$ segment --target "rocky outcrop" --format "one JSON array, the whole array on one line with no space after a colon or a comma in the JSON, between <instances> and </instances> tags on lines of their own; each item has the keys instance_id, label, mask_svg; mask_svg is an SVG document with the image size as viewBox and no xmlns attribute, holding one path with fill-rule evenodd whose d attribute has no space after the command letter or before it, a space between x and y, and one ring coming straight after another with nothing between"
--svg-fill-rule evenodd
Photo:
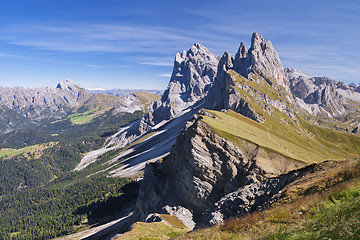
<instances>
[{"instance_id":1,"label":"rocky outcrop","mask_svg":"<svg viewBox=\"0 0 360 240\"><path fill-rule=\"evenodd\" d=\"M196 224L193 220L193 214L187 209L183 207L179 206L170 207L168 206L164 206L160 212L161 213L152 213L147 216L145 220L145 222L162 222L166 221L166 220L162 218L161 214L171 215L177 217L185 226L191 230L195 229Z\"/></svg>"},{"instance_id":2,"label":"rocky outcrop","mask_svg":"<svg viewBox=\"0 0 360 240\"><path fill-rule=\"evenodd\" d=\"M247 213L253 212L268 207L279 199L284 188L291 183L307 174L311 173L315 171L315 164L283 174L278 177L267 179L257 183L250 184L238 190L226 195L217 202L215 204L215 208L211 211L204 213L202 222L207 225L220 224L224 222L224 220L233 217L240 217Z\"/></svg>"},{"instance_id":3,"label":"rocky outcrop","mask_svg":"<svg viewBox=\"0 0 360 240\"><path fill-rule=\"evenodd\" d=\"M360 133L359 132L359 126L355 127L351 132L351 133L356 134Z\"/></svg>"},{"instance_id":4,"label":"rocky outcrop","mask_svg":"<svg viewBox=\"0 0 360 240\"><path fill-rule=\"evenodd\" d=\"M210 90L205 103L204 107L208 109L219 110L225 109L232 110L252 119L256 121L260 121L259 117L256 114L251 108L247 100L241 95L237 91L235 87L237 84L235 79L233 75L227 72L233 68L233 60L229 53L225 52L219 62L217 73L217 75Z\"/></svg>"},{"instance_id":5,"label":"rocky outcrop","mask_svg":"<svg viewBox=\"0 0 360 240\"><path fill-rule=\"evenodd\" d=\"M225 195L235 191L244 186L261 181L269 177L273 177L285 172L302 166L300 162L295 162L284 157L279 154L267 154L266 150L261 148L250 142L244 142L247 148L241 147L229 140L218 135L201 120L201 116L187 123L185 130L178 137L175 145L172 149L169 157L161 163L156 163L148 164L145 170L144 180L141 186L135 211L135 216L138 220L142 220L151 213L156 212L161 212L164 206L176 207L180 206L190 210L193 215L193 221L199 222L203 213L214 208L215 204Z\"/></svg>"},{"instance_id":6,"label":"rocky outcrop","mask_svg":"<svg viewBox=\"0 0 360 240\"><path fill-rule=\"evenodd\" d=\"M258 104L270 114L275 108L283 112L292 118L295 118L292 110L288 104L293 102L290 92L288 79L286 77L279 58L271 43L265 41L261 35L254 33L252 37L250 50L248 51L242 41L238 51L233 59L228 52L225 52L219 62L217 75L206 99L205 108L218 110L225 109L232 110L252 119L259 122L264 121L263 117L256 113L250 102ZM276 97L268 95L266 89L272 89L278 93ZM263 89L254 88L254 83Z\"/></svg>"}]
</instances>

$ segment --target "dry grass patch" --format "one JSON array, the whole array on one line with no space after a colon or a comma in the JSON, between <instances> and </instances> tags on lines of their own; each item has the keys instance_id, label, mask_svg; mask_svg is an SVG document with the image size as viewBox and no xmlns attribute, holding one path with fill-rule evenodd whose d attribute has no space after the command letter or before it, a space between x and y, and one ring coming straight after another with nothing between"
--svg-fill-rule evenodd
<instances>
[{"instance_id":1,"label":"dry grass patch","mask_svg":"<svg viewBox=\"0 0 360 240\"><path fill-rule=\"evenodd\" d=\"M163 214L160 216L166 221L162 222L154 222L150 223L138 222L135 223L132 228L129 232L120 235L115 239L137 240L144 239L142 240L148 239L146 240L155 239L171 239L175 237L180 236L190 231L177 217Z\"/></svg>"}]
</instances>

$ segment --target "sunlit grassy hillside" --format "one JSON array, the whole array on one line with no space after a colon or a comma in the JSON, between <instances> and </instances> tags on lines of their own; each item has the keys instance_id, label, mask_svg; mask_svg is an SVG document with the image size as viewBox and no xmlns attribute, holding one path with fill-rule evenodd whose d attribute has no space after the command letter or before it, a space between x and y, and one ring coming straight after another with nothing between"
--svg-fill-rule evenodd
<instances>
[{"instance_id":1,"label":"sunlit grassy hillside","mask_svg":"<svg viewBox=\"0 0 360 240\"><path fill-rule=\"evenodd\" d=\"M277 132L273 130L274 128L265 121L264 123L259 123L247 118L242 115L232 111L224 112L206 110L214 117L203 116L203 121L211 127L216 133L237 143L243 140L252 142L266 149L277 152L287 157L309 163L318 162L326 160L334 159L338 160L359 157L360 137L354 134L346 133L309 124L300 125L296 128L292 126L280 127ZM270 123L270 116L267 118ZM307 132L307 134L302 134L302 132Z\"/></svg>"}]
</instances>

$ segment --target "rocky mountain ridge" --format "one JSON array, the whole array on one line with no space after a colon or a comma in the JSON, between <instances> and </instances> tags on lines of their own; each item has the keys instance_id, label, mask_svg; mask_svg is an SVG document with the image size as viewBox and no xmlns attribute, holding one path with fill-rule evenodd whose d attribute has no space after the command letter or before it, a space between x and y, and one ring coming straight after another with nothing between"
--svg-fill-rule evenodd
<instances>
[{"instance_id":1,"label":"rocky mountain ridge","mask_svg":"<svg viewBox=\"0 0 360 240\"><path fill-rule=\"evenodd\" d=\"M285 88L289 92L289 84L287 79L285 76L282 65L280 59L271 42L269 41L266 42L264 38L258 33L253 33L251 41L251 46L248 51L242 41L238 51L235 56L234 63L234 70L244 77L248 77L249 73L257 73L265 79L271 85L274 83Z\"/></svg>"},{"instance_id":2,"label":"rocky mountain ridge","mask_svg":"<svg viewBox=\"0 0 360 240\"><path fill-rule=\"evenodd\" d=\"M185 126L187 121L202 108L212 109L220 111L224 109L237 112L260 123L273 119L274 123L268 129L277 132L281 131L277 128L279 122L285 126L294 126L300 123L299 114L315 117L317 112L309 110L308 104L302 104L306 96L297 95L297 91L301 91L301 84L296 88L296 79L303 74L296 74L292 77L288 68L284 70L278 55L270 42L266 42L261 35L253 33L249 51L242 42L234 58L227 52L221 57L215 55L203 46L199 44L195 44L187 51L177 53L174 62L174 70L167 89L161 99L151 105L149 113L140 119L123 128L109 140L108 145L118 149L130 146L123 154L114 157L110 165L116 165L119 160L128 159L126 166L130 167L129 172L135 173L142 169L147 161L154 161L168 155L170 151L170 146L174 144L177 136ZM126 171L127 167L121 167L111 172L116 176L130 176ZM353 87L348 87L343 83L337 83L337 86L342 86L342 91L347 91L348 95L354 94ZM335 102L339 108L344 109L350 106L343 101ZM92 156L90 162L94 162L99 153L109 151L105 148ZM342 122L332 117L328 121L334 125ZM332 85L333 81L323 80L322 86ZM349 122L346 128L353 129L355 122ZM321 109L321 105L313 103L311 107ZM307 130L300 129L301 134L308 135ZM330 99L330 92L325 91L326 99ZM155 144L154 139L161 142ZM152 150L146 152L147 147ZM354 109L358 106L355 102ZM320 78L316 78L318 84Z\"/></svg>"},{"instance_id":3,"label":"rocky mountain ridge","mask_svg":"<svg viewBox=\"0 0 360 240\"><path fill-rule=\"evenodd\" d=\"M300 168L314 161L322 161L334 154L345 156L347 152L335 150L332 154L325 149L309 150L314 145L323 146L324 130L320 127L309 127L306 116L318 117L318 111L309 111L306 104L315 105L336 123L340 114L343 118L353 110L359 109L357 94L354 87L325 78L312 78L295 70L283 69L281 62L271 43L266 41L256 32L252 37L252 45L248 52L242 42L234 60L227 51L219 60L215 76L203 99L197 100L197 106L224 112L233 111L256 121L259 125L251 123L259 128L259 133L243 132L239 135L233 135L236 128L224 132L228 126L218 128L201 119L205 117L217 119L217 115L201 110L194 119L186 123L185 129L181 132L167 157L160 161L147 165L135 210L135 219L144 220L153 213L164 213L178 216L188 228L210 223L222 222L222 217L216 217L219 213L216 207L229 202L228 200L236 195L239 188L247 188L254 183L259 191L262 181L270 181L262 191L267 192L274 184L268 179L281 176L288 180L287 172ZM272 148L264 147L257 141L251 140L263 131L268 141L273 142ZM167 116L153 123L177 117L167 108L168 115L156 115L153 119L160 116ZM204 212L212 212L213 220L204 220ZM261 196L254 193L251 198L256 202ZM302 155L301 150L289 150L295 147L304 151L308 156ZM339 139L327 139L331 145ZM239 196L231 202L236 202L241 198L248 196ZM162 98L162 102L171 95L167 94ZM255 209L265 202L250 208ZM353 103L350 109L349 103L350 99ZM348 136L357 140L357 136ZM155 109L148 114L156 113ZM243 119L237 124L242 124ZM177 58L174 65L177 66Z\"/></svg>"},{"instance_id":4,"label":"rocky mountain ridge","mask_svg":"<svg viewBox=\"0 0 360 240\"><path fill-rule=\"evenodd\" d=\"M284 68L271 42L267 42L261 35L253 33L249 51L242 42L234 58L226 51L220 58L200 44L195 44L187 51L178 52L174 60L174 69L168 86L161 99L150 104L149 111L145 116L123 127L115 134L109 137L102 148L88 153L73 171L94 170L90 176L103 174L107 176L136 178L141 184L133 214L127 221L131 224L137 221L162 221L164 214L175 215L189 229L220 223L228 218L241 216L247 213L268 207L281 198L281 191L294 181L315 170L314 166L329 159L338 160L359 157L358 147L360 143L360 137L344 129L354 127L358 114L359 106L357 86L340 83L326 77L311 77L294 69ZM333 128L334 124L343 126L339 131ZM68 86L64 85L59 88L70 90Z\"/></svg>"},{"instance_id":5,"label":"rocky mountain ridge","mask_svg":"<svg viewBox=\"0 0 360 240\"><path fill-rule=\"evenodd\" d=\"M360 103L360 88L355 85L348 85L342 82L337 82L331 78L323 77L311 77L304 73L290 68L285 68L285 73L290 83L290 88L297 104L300 108L305 109L309 113L316 116L321 115L336 118L347 115L355 111L355 112Z\"/></svg>"},{"instance_id":6,"label":"rocky mountain ridge","mask_svg":"<svg viewBox=\"0 0 360 240\"><path fill-rule=\"evenodd\" d=\"M141 92L120 97L113 96L105 94L100 94L90 93L70 80L67 79L60 82L55 88L49 87L25 88L24 87L18 88L0 87L0 112L2 113L0 117L0 133L3 134L18 129L29 129L40 126L46 123L64 119L70 114L78 111L83 112L93 109L113 109L115 114L120 113L132 113L136 111L141 111L146 112L150 104L154 99L151 94Z\"/></svg>"},{"instance_id":7,"label":"rocky mountain ridge","mask_svg":"<svg viewBox=\"0 0 360 240\"><path fill-rule=\"evenodd\" d=\"M77 85L68 80L65 80L58 84L56 88L47 87L31 88L33 89L23 88L16 88L0 87L0 105L4 108L12 110L16 110L23 113L23 116L34 120L38 120L46 116L42 112L46 110L50 113L47 117L52 118L50 117L58 118L77 105L80 101L84 101L88 96L87 92L82 89Z\"/></svg>"}]
</instances>

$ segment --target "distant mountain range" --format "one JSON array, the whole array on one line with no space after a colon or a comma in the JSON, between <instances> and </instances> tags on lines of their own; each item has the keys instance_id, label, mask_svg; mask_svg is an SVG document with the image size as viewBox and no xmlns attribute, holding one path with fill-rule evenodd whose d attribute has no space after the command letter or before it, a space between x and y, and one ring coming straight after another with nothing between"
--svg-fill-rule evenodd
<instances>
[{"instance_id":1,"label":"distant mountain range","mask_svg":"<svg viewBox=\"0 0 360 240\"><path fill-rule=\"evenodd\" d=\"M162 95L164 91L163 90L149 89L112 89L108 90L100 89L87 89L88 92L93 93L103 93L113 95L118 97L123 96L129 95L135 93L141 92L145 92L161 96Z\"/></svg>"},{"instance_id":2,"label":"distant mountain range","mask_svg":"<svg viewBox=\"0 0 360 240\"><path fill-rule=\"evenodd\" d=\"M70 80L64 80L57 85L56 88L49 87L29 88L18 88L0 87L0 144L2 144L2 138L1 134L9 134L14 131L26 130L43 128L46 125L56 125L61 121L74 119L73 115L86 116L89 121L111 111L111 114L128 113L132 113L136 111L147 112L150 104L155 100L160 98L159 95L148 92L122 90L117 90L119 97L104 93L91 93Z\"/></svg>"}]
</instances>

